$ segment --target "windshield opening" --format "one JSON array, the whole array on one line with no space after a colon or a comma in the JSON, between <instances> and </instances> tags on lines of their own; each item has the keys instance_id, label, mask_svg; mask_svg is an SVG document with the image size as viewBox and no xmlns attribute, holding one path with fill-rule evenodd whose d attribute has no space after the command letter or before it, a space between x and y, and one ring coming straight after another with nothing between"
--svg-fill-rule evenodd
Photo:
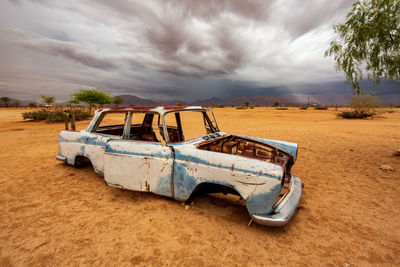
<instances>
[{"instance_id":1,"label":"windshield opening","mask_svg":"<svg viewBox=\"0 0 400 267\"><path fill-rule=\"evenodd\" d=\"M214 133L218 131L215 125L211 112L204 110L195 111L191 111L169 112L164 117L165 124L167 129L169 139L169 143L176 143L191 140L203 136L207 134Z\"/></svg>"}]
</instances>

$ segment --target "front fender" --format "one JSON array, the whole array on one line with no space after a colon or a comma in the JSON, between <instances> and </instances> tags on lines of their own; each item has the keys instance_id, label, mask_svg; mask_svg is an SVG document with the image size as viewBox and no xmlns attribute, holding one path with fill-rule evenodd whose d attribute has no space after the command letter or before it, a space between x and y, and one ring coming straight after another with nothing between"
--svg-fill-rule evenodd
<instances>
[{"instance_id":1,"label":"front fender","mask_svg":"<svg viewBox=\"0 0 400 267\"><path fill-rule=\"evenodd\" d=\"M247 209L250 215L251 216L259 214L270 214L273 210L273 206L279 195L281 191L282 186L280 180L274 180L267 184L263 185L259 185L251 196L247 199L246 204Z\"/></svg>"},{"instance_id":2,"label":"front fender","mask_svg":"<svg viewBox=\"0 0 400 267\"><path fill-rule=\"evenodd\" d=\"M277 165L255 159L241 157L239 156L202 150L197 149L189 146L174 147L175 159L173 171L174 187L174 198L178 200L186 200L192 193L197 186L202 183L212 183L227 186L235 189L244 199L248 199L255 194L257 195L261 192L265 192L266 188L271 188L280 183L283 175L283 171L281 167Z\"/></svg>"}]
</instances>

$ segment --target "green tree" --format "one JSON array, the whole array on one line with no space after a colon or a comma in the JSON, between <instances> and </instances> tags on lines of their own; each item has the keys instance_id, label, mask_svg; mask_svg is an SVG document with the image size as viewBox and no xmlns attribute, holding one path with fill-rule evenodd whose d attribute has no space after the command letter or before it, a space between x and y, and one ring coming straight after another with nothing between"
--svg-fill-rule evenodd
<instances>
[{"instance_id":1,"label":"green tree","mask_svg":"<svg viewBox=\"0 0 400 267\"><path fill-rule=\"evenodd\" d=\"M376 113L377 108L379 108L382 106L382 102L380 98L377 96L375 96L367 94L361 94L363 95L359 95L353 96L353 97L350 104L350 107L354 109L355 112L360 113L367 113L369 114Z\"/></svg>"},{"instance_id":2,"label":"green tree","mask_svg":"<svg viewBox=\"0 0 400 267\"><path fill-rule=\"evenodd\" d=\"M71 104L76 104L76 105L80 103L80 101L74 98L72 98L67 102Z\"/></svg>"},{"instance_id":3,"label":"green tree","mask_svg":"<svg viewBox=\"0 0 400 267\"><path fill-rule=\"evenodd\" d=\"M36 108L37 106L38 105L34 102L30 102L28 105L28 107L32 108Z\"/></svg>"},{"instance_id":4,"label":"green tree","mask_svg":"<svg viewBox=\"0 0 400 267\"><path fill-rule=\"evenodd\" d=\"M41 97L44 103L50 105L54 103L55 101L55 97L50 96L46 96L42 95Z\"/></svg>"},{"instance_id":5,"label":"green tree","mask_svg":"<svg viewBox=\"0 0 400 267\"><path fill-rule=\"evenodd\" d=\"M8 105L11 100L9 97L6 97L4 96L0 98L2 102L3 101L4 102L4 106L7 107L8 107Z\"/></svg>"},{"instance_id":6,"label":"green tree","mask_svg":"<svg viewBox=\"0 0 400 267\"><path fill-rule=\"evenodd\" d=\"M71 99L70 101L78 102L79 103L81 102L89 104L91 108L93 108L97 105L100 105L109 104L113 102L113 100L109 95L108 93L96 90L97 89L83 89L78 91L78 92L71 95Z\"/></svg>"},{"instance_id":7,"label":"green tree","mask_svg":"<svg viewBox=\"0 0 400 267\"><path fill-rule=\"evenodd\" d=\"M123 98L119 96L115 96L113 99L113 103L118 106L119 105L124 103L124 99Z\"/></svg>"},{"instance_id":8,"label":"green tree","mask_svg":"<svg viewBox=\"0 0 400 267\"><path fill-rule=\"evenodd\" d=\"M368 77L374 79L377 84L381 78L393 80L399 80L400 76L400 0L362 0L354 3L351 11L347 14L346 21L342 24L338 24L334 25L334 30L337 35L336 40L332 41L329 48L325 53L325 56L333 56L336 63L334 68L338 71L344 71L346 78L352 85L354 91L358 94L362 92L359 82L363 77L363 70L364 66Z\"/></svg>"},{"instance_id":9,"label":"green tree","mask_svg":"<svg viewBox=\"0 0 400 267\"><path fill-rule=\"evenodd\" d=\"M177 102L177 106L183 106L184 105L184 101L181 100Z\"/></svg>"},{"instance_id":10,"label":"green tree","mask_svg":"<svg viewBox=\"0 0 400 267\"><path fill-rule=\"evenodd\" d=\"M13 104L11 105L15 107L20 107L21 104L19 100L15 100Z\"/></svg>"}]
</instances>

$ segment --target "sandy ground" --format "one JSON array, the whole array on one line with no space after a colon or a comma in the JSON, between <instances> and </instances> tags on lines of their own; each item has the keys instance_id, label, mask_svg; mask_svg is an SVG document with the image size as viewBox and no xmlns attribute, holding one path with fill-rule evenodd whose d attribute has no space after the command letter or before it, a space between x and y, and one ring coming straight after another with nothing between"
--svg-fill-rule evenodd
<instances>
[{"instance_id":1,"label":"sandy ground","mask_svg":"<svg viewBox=\"0 0 400 267\"><path fill-rule=\"evenodd\" d=\"M64 124L47 124L43 122L22 122L20 110L0 109L0 232L0 266L43 265L162 265L183 265L187 266L218 265L333 265L337 266L400 265L400 158L391 155L400 145L400 110L390 114L386 113L373 120L337 120L334 110L322 111L292 109L278 110L263 108L244 110L227 108L214 110L221 129L228 132L296 142L300 145L299 156L292 172L303 179L305 187L300 210L287 226L278 229L254 224L248 227L249 217L244 207L219 196L199 196L194 199L194 204L189 210L176 201L150 194L122 190L105 186L103 179L95 174L91 167L77 169L54 160L58 150L58 134ZM385 172L379 169L382 164L393 166L395 172ZM84 129L89 121L78 122L78 129Z\"/></svg>"}]
</instances>

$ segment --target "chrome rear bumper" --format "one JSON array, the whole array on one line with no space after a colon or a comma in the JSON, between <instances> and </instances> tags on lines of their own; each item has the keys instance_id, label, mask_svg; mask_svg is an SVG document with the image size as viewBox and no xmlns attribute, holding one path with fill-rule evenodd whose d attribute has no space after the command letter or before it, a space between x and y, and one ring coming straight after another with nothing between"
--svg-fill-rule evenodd
<instances>
[{"instance_id":1,"label":"chrome rear bumper","mask_svg":"<svg viewBox=\"0 0 400 267\"><path fill-rule=\"evenodd\" d=\"M289 193L282 199L278 205L274 210L275 213L270 215L258 215L256 214L251 217L253 221L259 224L271 226L282 226L288 223L291 218L295 212L297 208L301 198L302 194L302 188L303 186L301 180L297 177L293 176L291 185Z\"/></svg>"},{"instance_id":2,"label":"chrome rear bumper","mask_svg":"<svg viewBox=\"0 0 400 267\"><path fill-rule=\"evenodd\" d=\"M67 158L66 157L61 155L57 155L56 158L56 159L60 161L67 162Z\"/></svg>"}]
</instances>

